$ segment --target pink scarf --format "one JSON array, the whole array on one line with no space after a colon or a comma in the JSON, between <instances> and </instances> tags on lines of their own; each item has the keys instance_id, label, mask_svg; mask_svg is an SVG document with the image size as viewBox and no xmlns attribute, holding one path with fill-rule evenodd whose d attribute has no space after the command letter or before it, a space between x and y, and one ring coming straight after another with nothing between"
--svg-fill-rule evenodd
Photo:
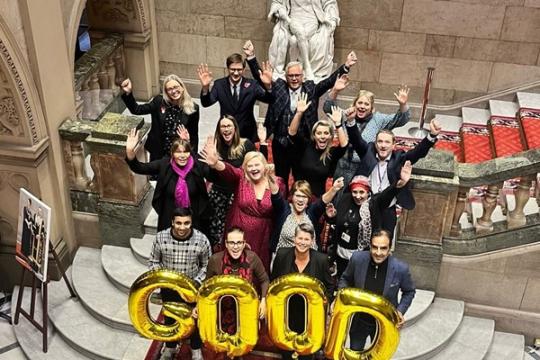
<instances>
[{"instance_id":1,"label":"pink scarf","mask_svg":"<svg viewBox=\"0 0 540 360\"><path fill-rule=\"evenodd\" d=\"M193 157L190 155L185 166L181 168L171 157L170 163L173 170L178 176L175 191L175 203L177 207L181 207L186 208L190 206L189 192L187 186L185 179L187 175L193 167L194 163Z\"/></svg>"}]
</instances>

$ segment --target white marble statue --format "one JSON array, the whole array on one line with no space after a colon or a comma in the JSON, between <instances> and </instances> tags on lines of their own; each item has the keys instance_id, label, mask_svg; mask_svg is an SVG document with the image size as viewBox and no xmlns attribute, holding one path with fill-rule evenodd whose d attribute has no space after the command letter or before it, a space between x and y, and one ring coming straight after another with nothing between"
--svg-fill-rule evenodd
<instances>
[{"instance_id":1,"label":"white marble statue","mask_svg":"<svg viewBox=\"0 0 540 360\"><path fill-rule=\"evenodd\" d=\"M269 48L269 61L274 65L274 79L278 77L284 78L284 68L287 61L287 52L289 56L288 62L297 60L303 63L305 78L316 82L329 76L332 71L334 48L334 41L333 37L334 31L340 21L337 0L272 0L270 11L268 15L269 20L275 21L272 41Z\"/></svg>"}]
</instances>

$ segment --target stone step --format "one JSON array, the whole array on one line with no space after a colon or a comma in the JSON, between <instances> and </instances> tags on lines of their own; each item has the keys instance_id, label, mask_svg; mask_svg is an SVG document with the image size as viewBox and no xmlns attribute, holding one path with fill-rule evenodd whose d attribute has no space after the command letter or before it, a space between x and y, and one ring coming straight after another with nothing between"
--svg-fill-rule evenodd
<instances>
[{"instance_id":1,"label":"stone step","mask_svg":"<svg viewBox=\"0 0 540 360\"><path fill-rule=\"evenodd\" d=\"M130 320L128 309L128 296L114 285L109 279L100 265L101 259L101 250L84 247L79 247L72 266L72 273L73 285L78 295L82 305L95 317L102 322L114 328L122 330L135 332Z\"/></svg>"},{"instance_id":2,"label":"stone step","mask_svg":"<svg viewBox=\"0 0 540 360\"><path fill-rule=\"evenodd\" d=\"M12 325L4 319L0 319L0 354L4 352L3 350L9 348L17 346L17 339L14 332Z\"/></svg>"},{"instance_id":3,"label":"stone step","mask_svg":"<svg viewBox=\"0 0 540 360\"><path fill-rule=\"evenodd\" d=\"M27 360L27 359L22 350L19 346L15 346L15 347L8 349L10 350L4 349L1 350L7 350L5 351L0 352L0 360Z\"/></svg>"},{"instance_id":4,"label":"stone step","mask_svg":"<svg viewBox=\"0 0 540 360\"><path fill-rule=\"evenodd\" d=\"M144 229L146 234L156 234L157 232L158 215L157 215L156 211L152 208L149 213L144 222Z\"/></svg>"},{"instance_id":5,"label":"stone step","mask_svg":"<svg viewBox=\"0 0 540 360\"><path fill-rule=\"evenodd\" d=\"M94 317L85 309L77 298L70 298L67 288L63 282L58 282L54 281L49 283L49 316L56 329L66 342L76 350L86 356L96 359L123 359L129 345L134 347L134 343L140 343L140 347L150 347L151 341L131 332L115 329L101 322ZM104 299L104 304L108 300Z\"/></svg>"},{"instance_id":6,"label":"stone step","mask_svg":"<svg viewBox=\"0 0 540 360\"><path fill-rule=\"evenodd\" d=\"M510 333L500 332L495 331L492 342L490 347L486 355L485 360L523 360L523 350L525 346L524 336Z\"/></svg>"},{"instance_id":7,"label":"stone step","mask_svg":"<svg viewBox=\"0 0 540 360\"><path fill-rule=\"evenodd\" d=\"M463 122L463 120L461 116L444 115L440 114L436 114L434 119L435 119L439 122L442 127L442 131L447 132L449 132L458 133L460 129ZM426 128L429 129L429 127Z\"/></svg>"},{"instance_id":8,"label":"stone step","mask_svg":"<svg viewBox=\"0 0 540 360\"><path fill-rule=\"evenodd\" d=\"M407 311L404 316L406 321L404 325L405 327L409 327L421 318L429 308L433 302L435 295L434 291L425 290L421 290L417 289L415 296L411 305ZM401 292L399 295L399 299L401 299Z\"/></svg>"},{"instance_id":9,"label":"stone step","mask_svg":"<svg viewBox=\"0 0 540 360\"><path fill-rule=\"evenodd\" d=\"M142 264L134 257L130 248L104 245L101 250L101 264L107 276L112 282L116 286L125 293L129 293L130 288L133 283L140 275L148 270L148 267Z\"/></svg>"},{"instance_id":10,"label":"stone step","mask_svg":"<svg viewBox=\"0 0 540 360\"><path fill-rule=\"evenodd\" d=\"M508 101L492 100L489 101L491 116L499 116L506 117L515 118L516 114L518 111L519 107L517 103Z\"/></svg>"},{"instance_id":11,"label":"stone step","mask_svg":"<svg viewBox=\"0 0 540 360\"><path fill-rule=\"evenodd\" d=\"M143 265L147 265L152 246L155 239L155 235L150 234L146 234L141 238L130 238L130 244L133 254Z\"/></svg>"},{"instance_id":12,"label":"stone step","mask_svg":"<svg viewBox=\"0 0 540 360\"><path fill-rule=\"evenodd\" d=\"M395 360L418 359L429 359L439 352L450 340L458 328L463 318L464 306L464 302L447 299L436 298L433 303L421 318L410 326L403 329L400 335L401 337L399 346L393 358Z\"/></svg>"},{"instance_id":13,"label":"stone step","mask_svg":"<svg viewBox=\"0 0 540 360\"><path fill-rule=\"evenodd\" d=\"M42 352L42 334L24 317L20 315L19 324L13 326L14 331L21 348L27 358L33 360L57 360L61 359L80 360L84 360L93 359L80 353L70 346L54 328L50 320L48 327L48 353ZM31 288L25 288L23 299L23 308L29 311L31 294ZM41 301L36 301L35 315L35 319L42 319L42 312ZM18 293L18 285L13 290L12 305L12 315L14 315ZM40 293L37 298L40 299ZM39 324L42 321L38 320Z\"/></svg>"},{"instance_id":14,"label":"stone step","mask_svg":"<svg viewBox=\"0 0 540 360\"><path fill-rule=\"evenodd\" d=\"M462 120L464 124L470 124L487 126L489 120L491 115L490 111L486 109L473 108L467 107L462 107Z\"/></svg>"},{"instance_id":15,"label":"stone step","mask_svg":"<svg viewBox=\"0 0 540 360\"><path fill-rule=\"evenodd\" d=\"M517 100L520 108L539 109L540 109L540 94L536 93L521 92L517 92Z\"/></svg>"},{"instance_id":16,"label":"stone step","mask_svg":"<svg viewBox=\"0 0 540 360\"><path fill-rule=\"evenodd\" d=\"M446 347L430 359L435 360L483 360L491 344L494 332L494 320L473 317L465 316L462 321L459 328Z\"/></svg>"}]
</instances>

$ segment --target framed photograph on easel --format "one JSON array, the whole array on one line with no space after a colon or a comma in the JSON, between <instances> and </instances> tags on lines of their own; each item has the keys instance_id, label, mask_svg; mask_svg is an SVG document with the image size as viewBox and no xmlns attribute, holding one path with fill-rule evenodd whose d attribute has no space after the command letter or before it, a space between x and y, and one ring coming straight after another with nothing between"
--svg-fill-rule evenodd
<instances>
[{"instance_id":1,"label":"framed photograph on easel","mask_svg":"<svg viewBox=\"0 0 540 360\"><path fill-rule=\"evenodd\" d=\"M16 260L27 269L35 274L37 278L43 282L47 281L47 274L48 258L50 238L51 208L29 192L21 187L19 201L19 212L16 249Z\"/></svg>"}]
</instances>

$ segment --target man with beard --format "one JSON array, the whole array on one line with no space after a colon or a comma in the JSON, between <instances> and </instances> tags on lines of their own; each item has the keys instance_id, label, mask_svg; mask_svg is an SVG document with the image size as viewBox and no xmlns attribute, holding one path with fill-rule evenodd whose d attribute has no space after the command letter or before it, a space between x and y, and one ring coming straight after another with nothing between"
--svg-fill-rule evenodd
<instances>
[{"instance_id":1,"label":"man with beard","mask_svg":"<svg viewBox=\"0 0 540 360\"><path fill-rule=\"evenodd\" d=\"M403 316L411 304L415 294L415 286L407 264L392 256L390 251L391 237L390 233L385 230L381 230L373 233L371 240L370 251L356 251L352 256L346 269L338 283L338 288L355 287L367 290L382 296L392 303L397 308L399 319L397 327L401 328L405 321ZM367 335L373 341L377 328L375 318L363 312L355 315L350 327L350 349L358 351L364 350ZM402 294L401 299L398 304L398 293L401 288Z\"/></svg>"},{"instance_id":2,"label":"man with beard","mask_svg":"<svg viewBox=\"0 0 540 360\"><path fill-rule=\"evenodd\" d=\"M150 270L165 269L177 271L190 278L200 285L205 278L208 261L211 251L209 242L206 236L198 230L192 228L192 211L188 208L177 208L173 211L171 227L157 233L149 259L149 266ZM202 343L197 328L191 336L192 360L203 360L201 349ZM179 294L171 289L161 288L161 295L163 302L184 302ZM175 359L177 351L177 342L167 342L161 357L162 360ZM165 316L164 323L170 325L176 321L172 318Z\"/></svg>"},{"instance_id":3,"label":"man with beard","mask_svg":"<svg viewBox=\"0 0 540 360\"><path fill-rule=\"evenodd\" d=\"M408 151L400 150L395 150L396 143L394 134L389 130L383 129L378 132L375 143L371 142L367 143L363 140L353 118L353 121L347 123L347 130L350 142L362 161L361 162L358 173L369 178L369 185L373 194L377 194L383 191L392 184L396 183L400 176L401 169L406 161L410 161L412 165L427 155L429 151L435 144L437 137L441 130L441 127L437 120L432 120L429 125L430 131L428 135L417 145L412 149ZM406 209L413 209L416 205L411 191L406 185L399 193L382 215L382 221L381 228L389 231L392 237L397 220L396 211L396 204Z\"/></svg>"}]
</instances>

